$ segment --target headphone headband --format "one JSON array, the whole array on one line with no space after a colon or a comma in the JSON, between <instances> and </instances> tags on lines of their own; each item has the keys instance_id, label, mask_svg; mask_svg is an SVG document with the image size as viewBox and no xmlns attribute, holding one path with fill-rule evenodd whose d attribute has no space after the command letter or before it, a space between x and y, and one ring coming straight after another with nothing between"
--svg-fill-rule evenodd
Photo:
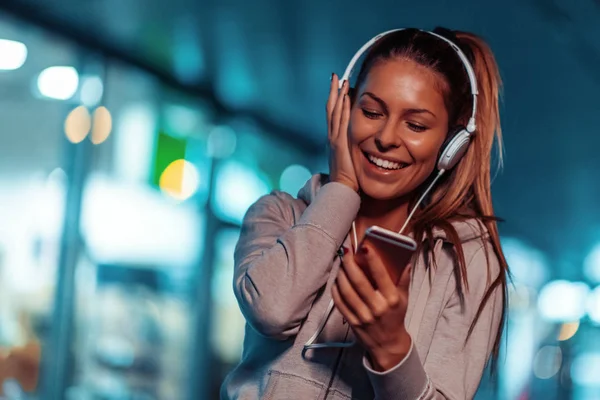
<instances>
[{"instance_id":1,"label":"headphone headband","mask_svg":"<svg viewBox=\"0 0 600 400\"><path fill-rule=\"evenodd\" d=\"M457 53L465 69L469 79L473 101L472 104L472 111L471 116L466 127L467 132L472 133L476 130L476 114L477 106L478 86L474 70L466 55L464 53L454 42L443 36L435 32L420 30L420 31L434 36L449 44L452 49ZM361 56L366 52L378 41L384 37L392 33L406 30L406 28L401 28L383 32L377 35L364 44L355 54L348 65L339 83L341 89L343 82L349 80L353 73L356 65Z\"/></svg>"}]
</instances>

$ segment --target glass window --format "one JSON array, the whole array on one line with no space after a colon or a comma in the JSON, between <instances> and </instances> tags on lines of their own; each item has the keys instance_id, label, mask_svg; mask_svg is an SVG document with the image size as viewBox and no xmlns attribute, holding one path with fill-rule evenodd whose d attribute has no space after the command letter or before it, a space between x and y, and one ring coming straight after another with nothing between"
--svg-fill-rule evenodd
<instances>
[{"instance_id":1,"label":"glass window","mask_svg":"<svg viewBox=\"0 0 600 400\"><path fill-rule=\"evenodd\" d=\"M209 165L206 155L206 129L211 123L212 116L206 107L161 87L154 79L141 71L110 62L106 75L104 100L97 107L105 107L114 120L111 131L102 142L93 143L95 158L83 189L81 230L85 245L85 258L78 263L79 274L92 277L95 284L85 291L83 281L78 288L77 375L70 392L91 394L95 396L150 396L154 398L185 398L188 385L187 356L192 348L191 335L193 312L191 295L196 271L200 265L204 243L205 218L202 205L208 190Z\"/></svg>"}]
</instances>

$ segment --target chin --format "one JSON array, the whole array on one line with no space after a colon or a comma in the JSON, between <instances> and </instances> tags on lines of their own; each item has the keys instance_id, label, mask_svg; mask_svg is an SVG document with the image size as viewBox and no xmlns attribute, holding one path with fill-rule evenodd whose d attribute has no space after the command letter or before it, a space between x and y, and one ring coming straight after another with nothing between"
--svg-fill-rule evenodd
<instances>
[{"instance_id":1,"label":"chin","mask_svg":"<svg viewBox=\"0 0 600 400\"><path fill-rule=\"evenodd\" d=\"M362 192L367 196L372 199L382 201L386 201L399 199L406 196L410 194L411 190L407 188L397 187L393 185L377 182L367 179L359 179L359 185Z\"/></svg>"}]
</instances>

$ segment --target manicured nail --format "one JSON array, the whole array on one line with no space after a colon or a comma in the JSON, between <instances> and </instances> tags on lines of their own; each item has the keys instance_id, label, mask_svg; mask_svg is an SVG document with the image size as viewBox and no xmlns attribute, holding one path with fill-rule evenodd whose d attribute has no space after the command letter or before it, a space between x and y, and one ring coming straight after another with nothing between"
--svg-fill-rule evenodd
<instances>
[{"instance_id":1,"label":"manicured nail","mask_svg":"<svg viewBox=\"0 0 600 400\"><path fill-rule=\"evenodd\" d=\"M332 73L330 79L330 81L332 81L335 74L336 73Z\"/></svg>"},{"instance_id":2,"label":"manicured nail","mask_svg":"<svg viewBox=\"0 0 600 400\"><path fill-rule=\"evenodd\" d=\"M348 248L344 247L343 248L343 253L345 256L348 252Z\"/></svg>"}]
</instances>

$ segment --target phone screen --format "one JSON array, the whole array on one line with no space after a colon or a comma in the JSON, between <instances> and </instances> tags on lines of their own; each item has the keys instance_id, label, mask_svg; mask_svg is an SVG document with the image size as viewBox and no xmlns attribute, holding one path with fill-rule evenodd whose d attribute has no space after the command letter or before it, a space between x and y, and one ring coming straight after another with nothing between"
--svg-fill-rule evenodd
<instances>
[{"instance_id":1,"label":"phone screen","mask_svg":"<svg viewBox=\"0 0 600 400\"><path fill-rule=\"evenodd\" d=\"M398 282L404 270L410 262L416 249L416 244L413 239L384 229L379 227L370 227L367 231L359 247L366 245L381 259L394 283ZM369 271L365 271L373 284L375 283L370 275Z\"/></svg>"}]
</instances>

